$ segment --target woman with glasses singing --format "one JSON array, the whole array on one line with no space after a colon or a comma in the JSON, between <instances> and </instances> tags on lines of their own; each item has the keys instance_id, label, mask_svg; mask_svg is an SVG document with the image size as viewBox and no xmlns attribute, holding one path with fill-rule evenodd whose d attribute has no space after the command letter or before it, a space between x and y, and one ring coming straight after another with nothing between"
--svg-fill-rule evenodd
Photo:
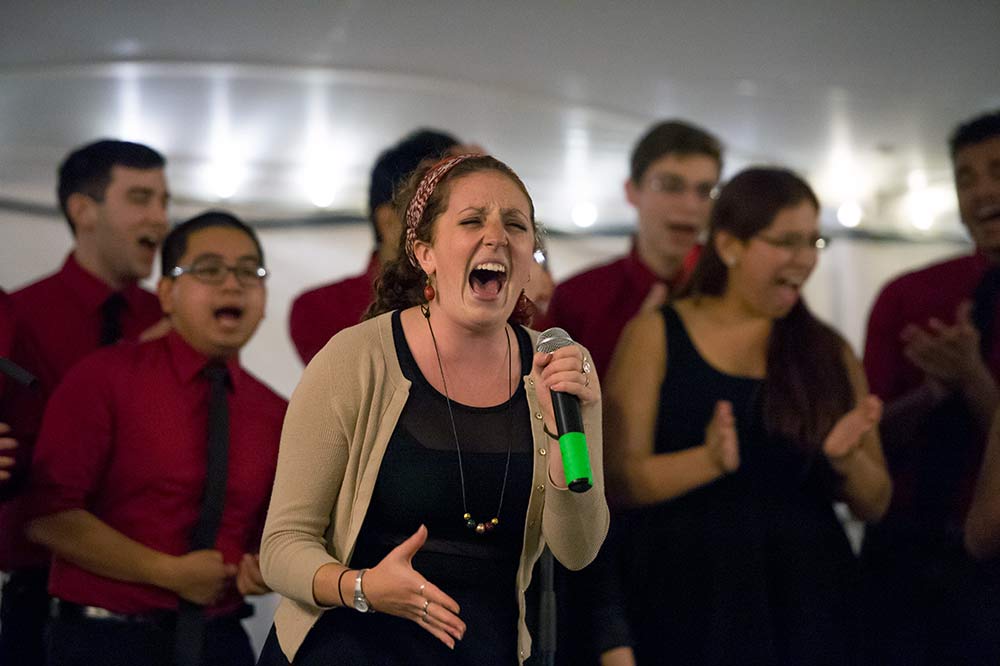
<instances>
[{"instance_id":1,"label":"woman with glasses singing","mask_svg":"<svg viewBox=\"0 0 1000 666\"><path fill-rule=\"evenodd\" d=\"M606 380L605 399L610 495L620 503L635 508L626 579L626 612L633 633L635 661L640 664L846 664L856 662L855 558L833 507L840 500L861 520L877 521L887 509L891 488L877 433L882 403L868 393L859 362L841 336L813 316L800 295L825 243L819 234L817 197L803 180L785 169L755 168L739 173L722 190L711 217L708 240L684 296L656 312L636 318L625 330Z\"/></svg>"}]
</instances>

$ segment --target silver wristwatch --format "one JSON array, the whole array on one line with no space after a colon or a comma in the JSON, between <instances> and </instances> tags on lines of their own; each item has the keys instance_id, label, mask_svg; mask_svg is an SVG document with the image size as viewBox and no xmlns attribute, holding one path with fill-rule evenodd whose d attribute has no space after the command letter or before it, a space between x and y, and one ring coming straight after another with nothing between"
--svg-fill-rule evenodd
<instances>
[{"instance_id":1,"label":"silver wristwatch","mask_svg":"<svg viewBox=\"0 0 1000 666\"><path fill-rule=\"evenodd\" d=\"M355 610L364 613L371 613L376 612L371 607L363 591L362 584L362 577L368 569L362 569L358 571L355 581L353 606Z\"/></svg>"}]
</instances>

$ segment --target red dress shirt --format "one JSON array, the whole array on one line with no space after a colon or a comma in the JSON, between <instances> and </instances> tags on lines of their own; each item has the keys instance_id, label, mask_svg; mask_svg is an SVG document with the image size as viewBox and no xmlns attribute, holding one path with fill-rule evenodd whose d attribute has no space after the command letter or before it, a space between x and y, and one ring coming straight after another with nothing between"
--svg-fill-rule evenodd
<instances>
[{"instance_id":1,"label":"red dress shirt","mask_svg":"<svg viewBox=\"0 0 1000 666\"><path fill-rule=\"evenodd\" d=\"M156 550L177 556L188 552L191 534L199 514L207 473L208 381L200 374L209 360L189 346L179 334L171 332L166 337L140 344L123 344L95 352L71 369L49 401L36 448L28 497L33 515L48 515L72 509L85 509L130 538ZM232 382L228 397L230 436L226 498L216 544L226 563L238 564L243 554L257 552L275 471L281 427L287 402L241 368L235 359L227 364ZM178 598L168 590L107 579L55 556L50 576L50 594L63 600L105 608L122 614L177 608ZM234 587L214 609L217 613L231 611L243 601Z\"/></svg>"},{"instance_id":2,"label":"red dress shirt","mask_svg":"<svg viewBox=\"0 0 1000 666\"><path fill-rule=\"evenodd\" d=\"M69 368L100 345L101 305L114 292L106 283L83 269L71 254L59 271L10 294L18 326L11 359L39 378L39 389L33 392L9 391L11 397L0 406L0 421L11 425L20 444L17 457L19 469L25 469L40 425L45 402ZM49 552L26 541L23 532L27 517L26 506L19 498L0 504L0 570L10 571L19 568L48 566ZM133 340L163 317L157 296L134 284L121 290L127 304L121 314L123 339Z\"/></svg>"},{"instance_id":3,"label":"red dress shirt","mask_svg":"<svg viewBox=\"0 0 1000 666\"><path fill-rule=\"evenodd\" d=\"M554 291L548 312L534 321L533 328L541 330L550 326L558 326L566 330L574 340L590 350L596 368L599 373L606 373L616 344L626 323L636 315L653 285L660 280L641 260L634 243L630 253L622 258L579 274L559 284ZM672 294L688 279L700 253L700 246L695 246L685 259L680 271L667 286Z\"/></svg>"},{"instance_id":4,"label":"red dress shirt","mask_svg":"<svg viewBox=\"0 0 1000 666\"><path fill-rule=\"evenodd\" d=\"M907 324L926 325L931 317L953 325L958 306L964 300L971 300L974 290L990 266L988 259L979 253L946 261L899 277L883 288L873 307L868 324L864 357L864 364L871 391L889 403L919 386L924 380L924 374L905 358L900 333ZM945 520L951 530L958 530L967 509L985 442L968 414L956 408L954 404L933 410L916 441L907 443L904 450L896 451L887 446L886 454L894 482L894 494L887 522L899 517L910 520L915 527ZM946 497L929 494L919 479L941 477L947 472L961 479ZM1000 382L1000 326L997 326L988 365L994 378ZM928 448L941 444L958 453L945 462L949 470L940 467L941 459L927 454ZM975 438L960 445L956 440ZM936 518L927 518L930 511Z\"/></svg>"},{"instance_id":5,"label":"red dress shirt","mask_svg":"<svg viewBox=\"0 0 1000 666\"><path fill-rule=\"evenodd\" d=\"M14 335L14 320L13 307L11 303L10 298L3 290L0 290L0 357L9 358L11 353ZM0 400L2 402L7 381L6 377L0 373Z\"/></svg>"},{"instance_id":6,"label":"red dress shirt","mask_svg":"<svg viewBox=\"0 0 1000 666\"><path fill-rule=\"evenodd\" d=\"M292 304L289 317L289 329L291 338L303 363L308 364L314 355L338 332L359 323L365 312L374 299L374 284L380 270L377 254L373 254L363 274L307 291L299 295Z\"/></svg>"}]
</instances>

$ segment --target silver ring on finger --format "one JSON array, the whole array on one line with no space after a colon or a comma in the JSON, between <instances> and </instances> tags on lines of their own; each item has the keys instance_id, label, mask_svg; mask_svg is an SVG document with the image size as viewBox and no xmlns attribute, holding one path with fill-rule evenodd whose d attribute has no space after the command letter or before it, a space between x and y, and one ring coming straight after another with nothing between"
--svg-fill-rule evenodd
<instances>
[{"instance_id":1,"label":"silver ring on finger","mask_svg":"<svg viewBox=\"0 0 1000 666\"><path fill-rule=\"evenodd\" d=\"M423 598L425 590L426 584L427 583L422 583L419 587L419 593Z\"/></svg>"},{"instance_id":2,"label":"silver ring on finger","mask_svg":"<svg viewBox=\"0 0 1000 666\"><path fill-rule=\"evenodd\" d=\"M590 375L585 373L584 376L585 377L584 388L589 387L590 381Z\"/></svg>"},{"instance_id":3,"label":"silver ring on finger","mask_svg":"<svg viewBox=\"0 0 1000 666\"><path fill-rule=\"evenodd\" d=\"M430 600L425 600L422 610L425 616L427 614L428 608L430 604Z\"/></svg>"},{"instance_id":4,"label":"silver ring on finger","mask_svg":"<svg viewBox=\"0 0 1000 666\"><path fill-rule=\"evenodd\" d=\"M428 620L429 614L426 605L422 612L421 616L421 620L424 622L429 622L429 618Z\"/></svg>"},{"instance_id":5,"label":"silver ring on finger","mask_svg":"<svg viewBox=\"0 0 1000 666\"><path fill-rule=\"evenodd\" d=\"M583 373L589 375L592 370L592 366L589 360L584 356L582 363L582 367L581 369Z\"/></svg>"}]
</instances>

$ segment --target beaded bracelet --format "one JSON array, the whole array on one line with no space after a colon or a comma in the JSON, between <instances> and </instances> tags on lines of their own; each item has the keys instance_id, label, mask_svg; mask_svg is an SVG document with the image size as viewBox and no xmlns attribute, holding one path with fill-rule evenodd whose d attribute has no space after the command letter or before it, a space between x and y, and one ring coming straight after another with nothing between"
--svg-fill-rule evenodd
<instances>
[{"instance_id":1,"label":"beaded bracelet","mask_svg":"<svg viewBox=\"0 0 1000 666\"><path fill-rule=\"evenodd\" d=\"M341 583L343 578L345 574L352 570L345 568L339 576L337 585L338 589L338 592L342 606L346 608L347 606L343 596Z\"/></svg>"}]
</instances>

